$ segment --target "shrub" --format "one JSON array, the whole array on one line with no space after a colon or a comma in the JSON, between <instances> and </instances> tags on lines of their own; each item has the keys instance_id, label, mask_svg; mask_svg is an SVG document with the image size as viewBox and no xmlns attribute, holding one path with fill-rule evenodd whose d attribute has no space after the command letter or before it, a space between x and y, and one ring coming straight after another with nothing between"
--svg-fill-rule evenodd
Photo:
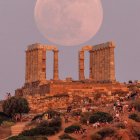
<instances>
[{"instance_id":1,"label":"shrub","mask_svg":"<svg viewBox=\"0 0 140 140\"><path fill-rule=\"evenodd\" d=\"M3 112L0 112L0 125L4 122L2 121L6 121L11 120L10 116L9 116Z\"/></svg>"},{"instance_id":2,"label":"shrub","mask_svg":"<svg viewBox=\"0 0 140 140\"><path fill-rule=\"evenodd\" d=\"M98 112L94 113L92 116L91 115L89 119L90 123L95 123L99 121L100 122L110 122L114 119L113 118L109 113L103 112Z\"/></svg>"},{"instance_id":3,"label":"shrub","mask_svg":"<svg viewBox=\"0 0 140 140\"><path fill-rule=\"evenodd\" d=\"M138 114L132 113L134 114L130 114L129 117L131 119L137 121L135 122L140 122L140 116Z\"/></svg>"},{"instance_id":4,"label":"shrub","mask_svg":"<svg viewBox=\"0 0 140 140\"><path fill-rule=\"evenodd\" d=\"M43 121L37 126L40 127L48 127L49 126L49 122L47 121Z\"/></svg>"},{"instance_id":5,"label":"shrub","mask_svg":"<svg viewBox=\"0 0 140 140\"><path fill-rule=\"evenodd\" d=\"M11 117L3 112L0 112L0 118L4 118L2 117L6 118L10 118Z\"/></svg>"},{"instance_id":6,"label":"shrub","mask_svg":"<svg viewBox=\"0 0 140 140\"><path fill-rule=\"evenodd\" d=\"M82 128L78 125L72 125L68 127L66 128L65 128L64 132L67 133L72 133L76 131L78 131Z\"/></svg>"},{"instance_id":7,"label":"shrub","mask_svg":"<svg viewBox=\"0 0 140 140\"><path fill-rule=\"evenodd\" d=\"M21 135L26 136L35 136L44 135L49 136L53 135L61 129L62 122L61 118L54 118L56 119L52 119L49 123L49 121L44 121L42 122L35 128L28 130L22 132Z\"/></svg>"},{"instance_id":8,"label":"shrub","mask_svg":"<svg viewBox=\"0 0 140 140\"><path fill-rule=\"evenodd\" d=\"M46 127L53 128L54 131L58 132L61 128L62 122L61 118L60 118L56 117L58 118L53 119L50 121L44 121L39 124L38 127Z\"/></svg>"},{"instance_id":9,"label":"shrub","mask_svg":"<svg viewBox=\"0 0 140 140\"><path fill-rule=\"evenodd\" d=\"M12 121L3 121L1 125L5 127L10 127L14 125L15 123Z\"/></svg>"},{"instance_id":10,"label":"shrub","mask_svg":"<svg viewBox=\"0 0 140 140\"><path fill-rule=\"evenodd\" d=\"M41 136L31 137L23 136L19 135L21 136L14 136L8 139L9 140L47 140L49 139L45 136Z\"/></svg>"},{"instance_id":11,"label":"shrub","mask_svg":"<svg viewBox=\"0 0 140 140\"><path fill-rule=\"evenodd\" d=\"M27 99L20 97L12 97L9 99L5 100L2 107L3 107L3 109L4 113L5 113L10 116L12 117L16 115L17 114L28 113L30 109L29 110L29 105L27 101Z\"/></svg>"},{"instance_id":12,"label":"shrub","mask_svg":"<svg viewBox=\"0 0 140 140\"><path fill-rule=\"evenodd\" d=\"M28 130L23 131L20 135L25 136L37 136L41 135L50 136L55 134L55 132L53 128L45 127L47 128L43 127L38 127L36 128L35 128Z\"/></svg>"},{"instance_id":13,"label":"shrub","mask_svg":"<svg viewBox=\"0 0 140 140\"><path fill-rule=\"evenodd\" d=\"M58 118L52 119L49 123L49 127L57 127L55 126L60 127L62 126L62 122L61 118L57 117Z\"/></svg>"},{"instance_id":14,"label":"shrub","mask_svg":"<svg viewBox=\"0 0 140 140\"><path fill-rule=\"evenodd\" d=\"M35 138L34 136L32 140L47 140L49 139L45 136L36 136Z\"/></svg>"},{"instance_id":15,"label":"shrub","mask_svg":"<svg viewBox=\"0 0 140 140\"><path fill-rule=\"evenodd\" d=\"M33 140L31 138L24 136L15 136L8 138L8 140Z\"/></svg>"},{"instance_id":16,"label":"shrub","mask_svg":"<svg viewBox=\"0 0 140 140\"><path fill-rule=\"evenodd\" d=\"M76 140L76 139L72 137L67 134L64 134L58 137L60 138L58 139L63 140Z\"/></svg>"}]
</instances>

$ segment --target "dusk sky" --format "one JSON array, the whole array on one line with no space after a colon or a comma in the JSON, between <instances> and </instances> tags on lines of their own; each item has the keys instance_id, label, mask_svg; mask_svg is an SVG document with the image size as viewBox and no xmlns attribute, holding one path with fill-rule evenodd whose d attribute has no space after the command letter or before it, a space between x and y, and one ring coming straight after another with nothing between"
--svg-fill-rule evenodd
<instances>
[{"instance_id":1,"label":"dusk sky","mask_svg":"<svg viewBox=\"0 0 140 140\"><path fill-rule=\"evenodd\" d=\"M116 45L115 54L116 80L122 82L130 80L140 80L140 64L139 66L140 58L140 15L139 17L140 9L140 0L102 0L102 3L104 16L102 25L98 33L89 41L81 45L77 46L58 46L59 50L59 72L61 80L66 78L64 77L71 77L74 79L78 79L78 51L82 46L87 45L94 45L102 43L113 40ZM28 45L38 42L44 44L53 44L41 35L37 27L35 22L34 15L34 9L36 0L0 0L0 99L4 98L6 92L10 92L14 95L14 90L23 86L25 81L25 51ZM52 52L47 52L47 79L52 78L53 66L53 57ZM88 79L89 72L89 62L88 53L86 53L86 59L85 63L86 65L85 70L86 68L85 74Z\"/></svg>"}]
</instances>

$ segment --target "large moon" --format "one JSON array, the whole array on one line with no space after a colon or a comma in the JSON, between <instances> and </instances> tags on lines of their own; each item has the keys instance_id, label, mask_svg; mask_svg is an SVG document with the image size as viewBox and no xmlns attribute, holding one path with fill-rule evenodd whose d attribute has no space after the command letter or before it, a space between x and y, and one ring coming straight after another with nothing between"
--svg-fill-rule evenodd
<instances>
[{"instance_id":1,"label":"large moon","mask_svg":"<svg viewBox=\"0 0 140 140\"><path fill-rule=\"evenodd\" d=\"M86 42L92 38L98 31L99 30L102 23L103 17L103 12L102 5L100 0L37 0L35 7L34 16L35 14L35 19L37 26L39 30L44 36L45 38L54 43L59 45L66 46L72 46L79 45Z\"/></svg>"}]
</instances>

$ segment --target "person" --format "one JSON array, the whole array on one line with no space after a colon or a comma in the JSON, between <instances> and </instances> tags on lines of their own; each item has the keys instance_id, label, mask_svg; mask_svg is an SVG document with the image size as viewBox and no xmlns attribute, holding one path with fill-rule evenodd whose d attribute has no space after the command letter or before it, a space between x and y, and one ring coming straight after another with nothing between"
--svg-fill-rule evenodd
<instances>
[{"instance_id":1,"label":"person","mask_svg":"<svg viewBox=\"0 0 140 140\"><path fill-rule=\"evenodd\" d=\"M99 122L97 122L93 124L93 128L98 128L100 126Z\"/></svg>"},{"instance_id":2,"label":"person","mask_svg":"<svg viewBox=\"0 0 140 140\"><path fill-rule=\"evenodd\" d=\"M123 113L125 113L128 109L129 105L128 107L128 104L127 104L123 106Z\"/></svg>"},{"instance_id":3,"label":"person","mask_svg":"<svg viewBox=\"0 0 140 140\"><path fill-rule=\"evenodd\" d=\"M11 94L10 93L6 93L6 100L10 99L11 98Z\"/></svg>"},{"instance_id":4,"label":"person","mask_svg":"<svg viewBox=\"0 0 140 140\"><path fill-rule=\"evenodd\" d=\"M49 119L49 115L48 114L44 114L43 118L44 120L48 120Z\"/></svg>"},{"instance_id":5,"label":"person","mask_svg":"<svg viewBox=\"0 0 140 140\"><path fill-rule=\"evenodd\" d=\"M117 111L115 117L118 118L119 118L119 113Z\"/></svg>"},{"instance_id":6,"label":"person","mask_svg":"<svg viewBox=\"0 0 140 140\"><path fill-rule=\"evenodd\" d=\"M89 120L87 120L87 126L89 126Z\"/></svg>"},{"instance_id":7,"label":"person","mask_svg":"<svg viewBox=\"0 0 140 140\"><path fill-rule=\"evenodd\" d=\"M113 108L114 111L116 111L116 103L114 103Z\"/></svg>"},{"instance_id":8,"label":"person","mask_svg":"<svg viewBox=\"0 0 140 140\"><path fill-rule=\"evenodd\" d=\"M11 93L8 93L8 97L10 100L11 96Z\"/></svg>"},{"instance_id":9,"label":"person","mask_svg":"<svg viewBox=\"0 0 140 140\"><path fill-rule=\"evenodd\" d=\"M124 123L126 127L128 123L126 119L124 122Z\"/></svg>"},{"instance_id":10,"label":"person","mask_svg":"<svg viewBox=\"0 0 140 140\"><path fill-rule=\"evenodd\" d=\"M116 122L120 121L120 116L118 111L117 111L114 118Z\"/></svg>"},{"instance_id":11,"label":"person","mask_svg":"<svg viewBox=\"0 0 140 140\"><path fill-rule=\"evenodd\" d=\"M72 109L71 105L70 107L69 105L67 108L67 113L70 113Z\"/></svg>"}]
</instances>

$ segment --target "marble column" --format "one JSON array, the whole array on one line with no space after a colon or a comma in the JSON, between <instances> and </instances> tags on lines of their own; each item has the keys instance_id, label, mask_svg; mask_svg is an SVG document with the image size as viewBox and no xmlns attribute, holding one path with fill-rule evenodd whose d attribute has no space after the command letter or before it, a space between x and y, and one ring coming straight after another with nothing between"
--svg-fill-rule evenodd
<instances>
[{"instance_id":1,"label":"marble column","mask_svg":"<svg viewBox=\"0 0 140 140\"><path fill-rule=\"evenodd\" d=\"M93 78L93 51L89 51L90 55L90 61L89 59L90 63L89 61L90 66L89 75L89 79L92 80Z\"/></svg>"},{"instance_id":2,"label":"marble column","mask_svg":"<svg viewBox=\"0 0 140 140\"><path fill-rule=\"evenodd\" d=\"M31 49L30 51L30 82L32 82L33 74L33 54Z\"/></svg>"},{"instance_id":3,"label":"marble column","mask_svg":"<svg viewBox=\"0 0 140 140\"><path fill-rule=\"evenodd\" d=\"M38 51L39 50L35 49L34 55L34 59L35 63L34 61L35 68L34 66L35 77L35 81L38 81L38 67L37 69L38 62L37 64L38 54L37 55Z\"/></svg>"},{"instance_id":4,"label":"marble column","mask_svg":"<svg viewBox=\"0 0 140 140\"><path fill-rule=\"evenodd\" d=\"M93 70L94 74L94 80L97 81L97 52L98 51L94 50L94 66Z\"/></svg>"},{"instance_id":5,"label":"marble column","mask_svg":"<svg viewBox=\"0 0 140 140\"><path fill-rule=\"evenodd\" d=\"M42 49L40 48L38 48L38 49L37 53L38 51L37 58L37 62L38 76L38 81L41 81L42 79L42 64L43 66L42 61Z\"/></svg>"},{"instance_id":6,"label":"marble column","mask_svg":"<svg viewBox=\"0 0 140 140\"><path fill-rule=\"evenodd\" d=\"M115 70L114 57L114 46L110 46L109 49L109 80L112 82L116 81L115 80Z\"/></svg>"},{"instance_id":7,"label":"marble column","mask_svg":"<svg viewBox=\"0 0 140 140\"><path fill-rule=\"evenodd\" d=\"M32 58L33 56L32 61L32 67L33 65L32 70L32 80L34 83L35 79L35 74L36 76L35 71L35 49L33 49L32 54Z\"/></svg>"},{"instance_id":8,"label":"marble column","mask_svg":"<svg viewBox=\"0 0 140 140\"><path fill-rule=\"evenodd\" d=\"M29 52L30 51L26 50L26 72L25 79L25 83L28 83L29 81Z\"/></svg>"},{"instance_id":9,"label":"marble column","mask_svg":"<svg viewBox=\"0 0 140 140\"><path fill-rule=\"evenodd\" d=\"M79 80L85 80L84 69L84 51L80 51L79 54Z\"/></svg>"},{"instance_id":10,"label":"marble column","mask_svg":"<svg viewBox=\"0 0 140 140\"><path fill-rule=\"evenodd\" d=\"M104 51L105 55L105 59L104 64L105 62L104 67L105 70L104 71L104 78L105 76L104 80L107 81L108 81L108 64L109 66L108 61L108 48L105 48Z\"/></svg>"},{"instance_id":11,"label":"marble column","mask_svg":"<svg viewBox=\"0 0 140 140\"><path fill-rule=\"evenodd\" d=\"M105 81L105 49L102 49L102 80Z\"/></svg>"},{"instance_id":12,"label":"marble column","mask_svg":"<svg viewBox=\"0 0 140 140\"><path fill-rule=\"evenodd\" d=\"M101 73L100 77L101 79L99 80L104 81L104 56L103 55L104 49L103 47L100 51L100 67Z\"/></svg>"},{"instance_id":13,"label":"marble column","mask_svg":"<svg viewBox=\"0 0 140 140\"><path fill-rule=\"evenodd\" d=\"M58 50L54 50L54 63L53 76L53 80L58 80L59 78L59 74L58 61L58 53L59 51Z\"/></svg>"},{"instance_id":14,"label":"marble column","mask_svg":"<svg viewBox=\"0 0 140 140\"><path fill-rule=\"evenodd\" d=\"M97 50L96 59L97 57L96 62L96 67L97 65L96 70L97 70L96 73L97 73L96 78L98 82L99 80L99 66L100 68L99 61L99 50Z\"/></svg>"},{"instance_id":15,"label":"marble column","mask_svg":"<svg viewBox=\"0 0 140 140\"><path fill-rule=\"evenodd\" d=\"M99 49L98 52L98 81L101 81L101 49Z\"/></svg>"}]
</instances>

